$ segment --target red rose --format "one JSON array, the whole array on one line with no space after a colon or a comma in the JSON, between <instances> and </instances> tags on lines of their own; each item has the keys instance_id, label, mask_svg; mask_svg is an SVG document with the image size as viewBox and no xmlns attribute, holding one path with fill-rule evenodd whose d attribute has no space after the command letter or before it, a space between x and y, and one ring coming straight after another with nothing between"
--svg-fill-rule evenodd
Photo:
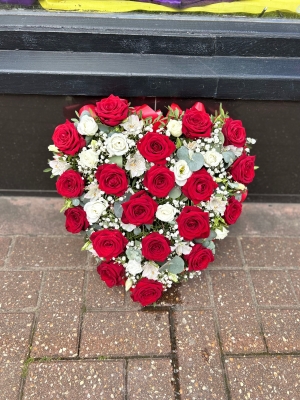
<instances>
[{"instance_id":1,"label":"red rose","mask_svg":"<svg viewBox=\"0 0 300 400\"><path fill-rule=\"evenodd\" d=\"M102 123L109 126L115 126L122 122L123 120L127 118L128 114L129 107L128 105L128 101L120 98L111 94L108 98L104 98L99 102L96 103L96 112Z\"/></svg>"},{"instance_id":2,"label":"red rose","mask_svg":"<svg viewBox=\"0 0 300 400\"><path fill-rule=\"evenodd\" d=\"M172 141L166 136L158 133L147 133L143 138L138 141L137 146L138 149L141 154L147 161L152 162L156 164L166 164L166 158L170 156L176 149L176 147Z\"/></svg>"},{"instance_id":3,"label":"red rose","mask_svg":"<svg viewBox=\"0 0 300 400\"><path fill-rule=\"evenodd\" d=\"M78 132L74 124L67 120L65 124L58 125L55 129L52 138L54 144L59 150L68 155L74 155L80 151L86 144L85 140Z\"/></svg>"},{"instance_id":4,"label":"red rose","mask_svg":"<svg viewBox=\"0 0 300 400\"><path fill-rule=\"evenodd\" d=\"M230 169L230 172L234 180L241 183L246 184L248 184L252 182L255 176L255 172L254 168L255 164L255 156L247 156L246 154L242 154L232 165Z\"/></svg>"},{"instance_id":5,"label":"red rose","mask_svg":"<svg viewBox=\"0 0 300 400\"><path fill-rule=\"evenodd\" d=\"M181 237L182 237L186 240L192 240L196 238L206 238L210 235L209 217L209 213L201 211L201 209L195 206L185 206L177 219L179 233Z\"/></svg>"},{"instance_id":6,"label":"red rose","mask_svg":"<svg viewBox=\"0 0 300 400\"><path fill-rule=\"evenodd\" d=\"M214 261L214 256L211 250L207 248L206 248L201 244L195 244L197 245L193 246L192 250L188 255L184 256L188 264L188 267L189 271L197 271L201 270L206 269L209 263Z\"/></svg>"},{"instance_id":7,"label":"red rose","mask_svg":"<svg viewBox=\"0 0 300 400\"><path fill-rule=\"evenodd\" d=\"M214 191L218 186L211 176L206 170L207 169L202 168L202 169L193 173L182 188L182 191L186 197L193 201L194 204L198 204L200 202L209 200Z\"/></svg>"},{"instance_id":8,"label":"red rose","mask_svg":"<svg viewBox=\"0 0 300 400\"><path fill-rule=\"evenodd\" d=\"M182 133L187 137L191 139L197 139L205 137L210 137L211 135L212 122L211 122L209 114L204 111L200 111L194 106L190 109L186 110L182 120Z\"/></svg>"},{"instance_id":9,"label":"red rose","mask_svg":"<svg viewBox=\"0 0 300 400\"><path fill-rule=\"evenodd\" d=\"M242 210L242 204L234 197L230 197L228 204L225 210L224 217L225 222L229 225L234 224L237 220L241 214Z\"/></svg>"},{"instance_id":10,"label":"red rose","mask_svg":"<svg viewBox=\"0 0 300 400\"><path fill-rule=\"evenodd\" d=\"M155 233L151 233L142 239L142 254L146 259L161 262L165 260L169 255L171 253L170 242L167 238L162 235L158 233L154 232Z\"/></svg>"},{"instance_id":11,"label":"red rose","mask_svg":"<svg viewBox=\"0 0 300 400\"><path fill-rule=\"evenodd\" d=\"M166 197L169 193L175 186L175 177L174 173L167 168L163 166L152 166L146 173L143 182L144 185L153 196L161 197Z\"/></svg>"},{"instance_id":12,"label":"red rose","mask_svg":"<svg viewBox=\"0 0 300 400\"><path fill-rule=\"evenodd\" d=\"M223 126L222 131L225 137L224 146L231 145L235 146L236 147L242 147L245 145L246 141L246 133L245 129L242 124L242 121L238 120L234 120L230 118L226 118L225 123Z\"/></svg>"},{"instance_id":13,"label":"red rose","mask_svg":"<svg viewBox=\"0 0 300 400\"><path fill-rule=\"evenodd\" d=\"M59 177L56 183L56 187L57 191L61 196L70 198L74 198L82 195L82 194L84 190L84 181L79 173L73 170L67 170Z\"/></svg>"},{"instance_id":14,"label":"red rose","mask_svg":"<svg viewBox=\"0 0 300 400\"><path fill-rule=\"evenodd\" d=\"M132 300L136 302L141 302L142 306L146 306L153 303L158 300L161 296L163 292L163 286L160 282L146 278L141 278L143 279L140 279L135 287L132 291L131 296Z\"/></svg>"},{"instance_id":15,"label":"red rose","mask_svg":"<svg viewBox=\"0 0 300 400\"><path fill-rule=\"evenodd\" d=\"M99 184L99 188L107 194L111 194L117 196L122 196L126 191L128 186L128 182L126 174L124 170L115 164L104 164L99 166L95 174L95 176Z\"/></svg>"},{"instance_id":16,"label":"red rose","mask_svg":"<svg viewBox=\"0 0 300 400\"><path fill-rule=\"evenodd\" d=\"M152 224L154 220L155 214L159 205L143 190L136 193L130 197L129 201L122 203L123 210L123 214L121 219L123 223L128 224L132 224L138 226L144 224Z\"/></svg>"},{"instance_id":17,"label":"red rose","mask_svg":"<svg viewBox=\"0 0 300 400\"><path fill-rule=\"evenodd\" d=\"M66 210L64 214L66 217L66 223L65 221L66 230L72 233L78 233L87 229L89 225L89 223L86 217L86 213L82 207L81 206L77 206L77 207L70 208Z\"/></svg>"},{"instance_id":18,"label":"red rose","mask_svg":"<svg viewBox=\"0 0 300 400\"><path fill-rule=\"evenodd\" d=\"M128 242L128 240L123 236L119 230L113 229L104 229L99 231L91 233L90 239L93 245L94 250L95 250L99 257L103 257L108 261L115 257L118 257L124 250Z\"/></svg>"},{"instance_id":19,"label":"red rose","mask_svg":"<svg viewBox=\"0 0 300 400\"><path fill-rule=\"evenodd\" d=\"M121 264L114 262L102 262L97 266L97 271L101 278L106 284L110 288L114 286L124 285L125 281L124 279L125 273L125 268Z\"/></svg>"}]
</instances>

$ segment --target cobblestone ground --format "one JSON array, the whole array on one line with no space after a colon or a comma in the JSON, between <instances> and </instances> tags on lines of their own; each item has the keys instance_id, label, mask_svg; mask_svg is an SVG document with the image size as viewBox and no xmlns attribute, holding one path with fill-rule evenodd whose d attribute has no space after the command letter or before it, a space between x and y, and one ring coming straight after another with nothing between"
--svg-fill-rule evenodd
<instances>
[{"instance_id":1,"label":"cobblestone ground","mask_svg":"<svg viewBox=\"0 0 300 400\"><path fill-rule=\"evenodd\" d=\"M245 204L243 216L232 229L229 237L218 244L215 262L203 275L201 280L192 280L168 293L157 306L143 309L131 300L122 288L109 289L98 278L93 260L81 250L82 236L68 234L64 229L64 216L58 213L62 203L61 199L37 198L15 198L1 197L0 202L0 396L0 400L31 399L61 399L172 400L205 399L230 400L245 399L298 400L300 390L300 205L268 204Z\"/></svg>"}]
</instances>

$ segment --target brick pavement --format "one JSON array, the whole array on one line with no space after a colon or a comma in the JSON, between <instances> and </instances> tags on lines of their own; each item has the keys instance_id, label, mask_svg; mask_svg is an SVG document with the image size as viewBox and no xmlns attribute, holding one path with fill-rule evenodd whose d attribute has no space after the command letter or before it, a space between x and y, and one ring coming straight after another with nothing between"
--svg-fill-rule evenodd
<instances>
[{"instance_id":1,"label":"brick pavement","mask_svg":"<svg viewBox=\"0 0 300 400\"><path fill-rule=\"evenodd\" d=\"M243 216L231 230L230 237L217 244L216 260L203 275L200 281L195 279L175 288L164 296L156 307L142 309L119 287L109 289L99 279L95 271L95 264L85 251L81 253L82 237L64 232L64 216L59 213L62 199L40 198L15 198L1 197L0 204L0 400L43 399L120 399L229 400L250 399L299 400L300 385L300 204L245 204Z\"/></svg>"}]
</instances>

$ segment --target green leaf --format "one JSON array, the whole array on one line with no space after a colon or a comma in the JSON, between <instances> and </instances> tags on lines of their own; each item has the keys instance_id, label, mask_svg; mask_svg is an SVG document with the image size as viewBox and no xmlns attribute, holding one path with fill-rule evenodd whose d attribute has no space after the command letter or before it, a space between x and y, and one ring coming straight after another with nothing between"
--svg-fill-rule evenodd
<instances>
[{"instance_id":1,"label":"green leaf","mask_svg":"<svg viewBox=\"0 0 300 400\"><path fill-rule=\"evenodd\" d=\"M168 273L168 276L173 282L177 283L178 281L178 276L177 275L172 273Z\"/></svg>"},{"instance_id":2,"label":"green leaf","mask_svg":"<svg viewBox=\"0 0 300 400\"><path fill-rule=\"evenodd\" d=\"M254 170L260 169L259 168L259 166L254 166Z\"/></svg>"},{"instance_id":3,"label":"green leaf","mask_svg":"<svg viewBox=\"0 0 300 400\"><path fill-rule=\"evenodd\" d=\"M109 163L112 164L117 164L121 169L123 165L123 157L121 156L113 156L109 158Z\"/></svg>"},{"instance_id":4,"label":"green leaf","mask_svg":"<svg viewBox=\"0 0 300 400\"><path fill-rule=\"evenodd\" d=\"M168 196L172 198L173 199L175 199L181 196L182 193L180 188L179 186L175 186L169 193Z\"/></svg>"},{"instance_id":5,"label":"green leaf","mask_svg":"<svg viewBox=\"0 0 300 400\"><path fill-rule=\"evenodd\" d=\"M176 275L180 273L184 270L184 262L182 258L178 256L175 256L175 257L167 262L161 267L159 269L160 273L162 271L168 270L171 273Z\"/></svg>"},{"instance_id":6,"label":"green leaf","mask_svg":"<svg viewBox=\"0 0 300 400\"><path fill-rule=\"evenodd\" d=\"M44 172L51 172L52 170L52 168L47 168L42 171Z\"/></svg>"},{"instance_id":7,"label":"green leaf","mask_svg":"<svg viewBox=\"0 0 300 400\"><path fill-rule=\"evenodd\" d=\"M215 239L217 235L215 231L214 230L210 230L210 234L208 238L207 239L207 240L211 240Z\"/></svg>"},{"instance_id":8,"label":"green leaf","mask_svg":"<svg viewBox=\"0 0 300 400\"><path fill-rule=\"evenodd\" d=\"M115 202L114 205L114 211L115 215L117 218L121 218L123 213L123 208L120 202Z\"/></svg>"},{"instance_id":9,"label":"green leaf","mask_svg":"<svg viewBox=\"0 0 300 400\"><path fill-rule=\"evenodd\" d=\"M93 136L87 136L86 134L85 138L86 144L87 147L89 145L93 138Z\"/></svg>"},{"instance_id":10,"label":"green leaf","mask_svg":"<svg viewBox=\"0 0 300 400\"><path fill-rule=\"evenodd\" d=\"M128 278L125 283L125 290L127 291L132 287L133 283L133 281L129 278Z\"/></svg>"},{"instance_id":11,"label":"green leaf","mask_svg":"<svg viewBox=\"0 0 300 400\"><path fill-rule=\"evenodd\" d=\"M80 202L81 201L77 198L73 198L72 200L72 204L75 206L79 206Z\"/></svg>"},{"instance_id":12,"label":"green leaf","mask_svg":"<svg viewBox=\"0 0 300 400\"><path fill-rule=\"evenodd\" d=\"M130 260L134 260L138 262L141 262L142 257L141 252L141 250L137 249L128 248L125 253L126 253L127 258Z\"/></svg>"},{"instance_id":13,"label":"green leaf","mask_svg":"<svg viewBox=\"0 0 300 400\"><path fill-rule=\"evenodd\" d=\"M182 143L179 137L177 137L176 142L176 147L177 149L181 148L182 144Z\"/></svg>"},{"instance_id":14,"label":"green leaf","mask_svg":"<svg viewBox=\"0 0 300 400\"><path fill-rule=\"evenodd\" d=\"M150 231L152 229L152 225L148 224L145 224L146 229Z\"/></svg>"},{"instance_id":15,"label":"green leaf","mask_svg":"<svg viewBox=\"0 0 300 400\"><path fill-rule=\"evenodd\" d=\"M109 133L110 131L110 127L101 123L99 123L98 126L100 131L104 132L105 133Z\"/></svg>"},{"instance_id":16,"label":"green leaf","mask_svg":"<svg viewBox=\"0 0 300 400\"><path fill-rule=\"evenodd\" d=\"M91 244L91 242L89 239L83 246L81 249L81 251L83 251L87 249Z\"/></svg>"},{"instance_id":17,"label":"green leaf","mask_svg":"<svg viewBox=\"0 0 300 400\"><path fill-rule=\"evenodd\" d=\"M202 154L200 153L193 153L192 157L193 158L187 161L189 167L192 172L197 171L201 169L203 167L204 163L204 158Z\"/></svg>"},{"instance_id":18,"label":"green leaf","mask_svg":"<svg viewBox=\"0 0 300 400\"><path fill-rule=\"evenodd\" d=\"M215 253L215 246L214 242L207 239L205 240L204 240L202 244L203 244L203 246L209 249L213 252L214 255Z\"/></svg>"},{"instance_id":19,"label":"green leaf","mask_svg":"<svg viewBox=\"0 0 300 400\"><path fill-rule=\"evenodd\" d=\"M222 145L224 144L225 138L222 132L220 131L218 134L218 136L219 140Z\"/></svg>"},{"instance_id":20,"label":"green leaf","mask_svg":"<svg viewBox=\"0 0 300 400\"><path fill-rule=\"evenodd\" d=\"M178 159L181 159L186 161L187 163L190 159L189 156L189 151L185 146L181 146L177 151L177 155Z\"/></svg>"},{"instance_id":21,"label":"green leaf","mask_svg":"<svg viewBox=\"0 0 300 400\"><path fill-rule=\"evenodd\" d=\"M231 165L236 158L235 154L231 151L226 151L222 153L223 158L226 164Z\"/></svg>"},{"instance_id":22,"label":"green leaf","mask_svg":"<svg viewBox=\"0 0 300 400\"><path fill-rule=\"evenodd\" d=\"M135 235L139 235L141 233L141 229L138 227L136 228L135 228L133 232L134 232Z\"/></svg>"}]
</instances>

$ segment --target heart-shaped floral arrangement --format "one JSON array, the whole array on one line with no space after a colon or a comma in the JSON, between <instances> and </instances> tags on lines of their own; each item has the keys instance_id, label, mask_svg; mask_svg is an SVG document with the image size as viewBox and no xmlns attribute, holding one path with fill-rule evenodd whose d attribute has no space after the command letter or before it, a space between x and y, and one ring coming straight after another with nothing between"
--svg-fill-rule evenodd
<instances>
[{"instance_id":1,"label":"heart-shaped floral arrangement","mask_svg":"<svg viewBox=\"0 0 300 400\"><path fill-rule=\"evenodd\" d=\"M241 121L229 118L222 108L212 116L207 113L202 103L198 102L184 112L176 103L169 106L166 116L146 105L131 108L127 100L111 95L98 102L82 107L77 114L78 118L58 126L52 137L54 144L48 147L54 156L45 172L52 171L52 176L58 176L56 184L57 192L66 199L63 209L66 219L66 230L75 234L84 231L86 239L83 248L91 252L100 261L97 270L101 278L108 286L125 285L126 290L130 290L132 299L145 306L157 301L168 288L177 283L199 275L214 259L215 239L224 239L228 233L228 226L235 223L242 211L242 203L248 193L245 185L251 183L255 175L255 156L249 156L251 144L256 140L247 137Z\"/></svg>"}]
</instances>

